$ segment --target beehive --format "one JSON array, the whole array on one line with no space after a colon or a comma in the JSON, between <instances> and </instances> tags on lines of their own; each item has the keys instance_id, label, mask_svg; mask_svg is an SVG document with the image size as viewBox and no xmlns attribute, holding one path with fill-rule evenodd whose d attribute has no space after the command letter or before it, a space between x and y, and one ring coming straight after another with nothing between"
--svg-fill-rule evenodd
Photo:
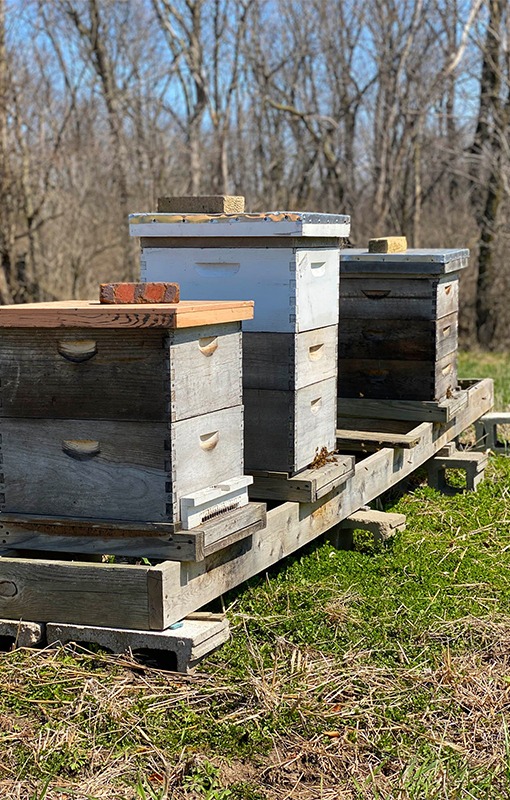
<instances>
[{"instance_id":1,"label":"beehive","mask_svg":"<svg viewBox=\"0 0 510 800\"><path fill-rule=\"evenodd\" d=\"M209 488L209 504L229 502L251 482L243 476L243 425L240 322L253 316L252 302L110 305L78 301L1 307L0 318L2 501L3 512L122 520L182 522L181 507L192 504L195 495Z\"/></svg>"},{"instance_id":2,"label":"beehive","mask_svg":"<svg viewBox=\"0 0 510 800\"><path fill-rule=\"evenodd\" d=\"M339 256L340 240L349 233L349 216L295 212L269 212L253 214L137 214L130 217L131 235L140 237L142 281L176 280L180 283L182 296L209 300L246 298L255 300L255 315L243 325L243 373L245 413L245 461L248 470L278 470L293 474L309 466L319 448L335 448Z\"/></svg>"},{"instance_id":3,"label":"beehive","mask_svg":"<svg viewBox=\"0 0 510 800\"><path fill-rule=\"evenodd\" d=\"M377 254L355 249L342 251L341 259L339 349L339 397L439 401L448 396L457 387L457 361L459 286L459 272L468 265L469 250L410 250L402 253Z\"/></svg>"}]
</instances>

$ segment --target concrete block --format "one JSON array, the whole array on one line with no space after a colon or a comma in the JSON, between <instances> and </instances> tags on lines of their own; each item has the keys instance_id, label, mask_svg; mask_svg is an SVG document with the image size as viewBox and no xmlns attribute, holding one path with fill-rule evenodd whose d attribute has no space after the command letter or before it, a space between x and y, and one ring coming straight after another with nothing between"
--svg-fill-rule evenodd
<instances>
[{"instance_id":1,"label":"concrete block","mask_svg":"<svg viewBox=\"0 0 510 800\"><path fill-rule=\"evenodd\" d=\"M100 284L100 303L105 304L148 304L171 303L178 303L180 299L180 289L179 284L175 283L160 282L132 283L125 282L121 283L116 283Z\"/></svg>"},{"instance_id":2,"label":"concrete block","mask_svg":"<svg viewBox=\"0 0 510 800\"><path fill-rule=\"evenodd\" d=\"M489 449L496 453L504 455L510 455L510 412L491 412L481 417L475 424L475 430L477 446L478 449ZM498 433L498 426L508 426L507 440L500 440Z\"/></svg>"},{"instance_id":3,"label":"concrete block","mask_svg":"<svg viewBox=\"0 0 510 800\"><path fill-rule=\"evenodd\" d=\"M23 621L9 620L2 619L0 622L0 637L4 637L8 639L12 639L14 647L33 647L42 644L45 636L45 626L41 623Z\"/></svg>"},{"instance_id":4,"label":"concrete block","mask_svg":"<svg viewBox=\"0 0 510 800\"><path fill-rule=\"evenodd\" d=\"M212 195L214 196L166 196L158 198L157 207L158 212L163 213L177 213L190 214L194 213L219 214L240 214L245 212L245 198L240 196Z\"/></svg>"},{"instance_id":5,"label":"concrete block","mask_svg":"<svg viewBox=\"0 0 510 800\"><path fill-rule=\"evenodd\" d=\"M328 535L328 540L336 547L349 550L352 546L352 530L363 530L371 533L375 541L385 541L394 536L397 532L405 530L406 524L406 516L398 513L386 512L363 508L341 521Z\"/></svg>"},{"instance_id":6,"label":"concrete block","mask_svg":"<svg viewBox=\"0 0 510 800\"><path fill-rule=\"evenodd\" d=\"M452 494L464 491L474 491L484 479L484 472L488 462L488 456L486 452L458 451L451 455L445 456L439 454L427 462L428 481L430 486L442 492ZM459 469L464 471L466 475L466 488L452 486L447 480L446 473L450 469Z\"/></svg>"},{"instance_id":7,"label":"concrete block","mask_svg":"<svg viewBox=\"0 0 510 800\"><path fill-rule=\"evenodd\" d=\"M390 237L383 237L371 239L369 241L368 249L369 253L389 254L405 252L407 249L407 240L405 236L392 236Z\"/></svg>"},{"instance_id":8,"label":"concrete block","mask_svg":"<svg viewBox=\"0 0 510 800\"><path fill-rule=\"evenodd\" d=\"M169 628L163 631L143 631L124 629L77 625L47 623L47 640L49 644L59 642L63 644L72 642L97 645L115 653L135 652L140 650L170 653L174 655L175 671L185 673L202 659L228 640L230 634L228 621L223 615L211 614L194 614L183 620L179 627Z\"/></svg>"}]
</instances>

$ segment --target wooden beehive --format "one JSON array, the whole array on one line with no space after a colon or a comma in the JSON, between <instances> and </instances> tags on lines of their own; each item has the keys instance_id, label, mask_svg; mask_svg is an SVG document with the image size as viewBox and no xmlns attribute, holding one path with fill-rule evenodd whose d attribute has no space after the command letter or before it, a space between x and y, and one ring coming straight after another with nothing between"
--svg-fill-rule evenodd
<instances>
[{"instance_id":1,"label":"wooden beehive","mask_svg":"<svg viewBox=\"0 0 510 800\"><path fill-rule=\"evenodd\" d=\"M270 212L255 214L137 214L130 217L130 233L141 238L141 277L146 281L174 280L179 282L183 295L206 299L247 297L255 301L255 317L243 326L243 376L245 412L245 457L248 470L279 470L292 474L309 465L318 449L334 449L336 424L336 390L337 357L336 353L340 238L349 234L349 216L295 212Z\"/></svg>"},{"instance_id":2,"label":"wooden beehive","mask_svg":"<svg viewBox=\"0 0 510 800\"><path fill-rule=\"evenodd\" d=\"M339 349L339 397L402 400L441 401L457 387L457 349L459 294L459 272L467 266L469 250L410 250L403 253L376 254L361 250L344 250L341 257Z\"/></svg>"},{"instance_id":3,"label":"wooden beehive","mask_svg":"<svg viewBox=\"0 0 510 800\"><path fill-rule=\"evenodd\" d=\"M182 296L206 300L249 298L255 300L255 316L242 327L245 332L256 331L295 333L338 324L338 283L339 239L349 233L349 216L295 212L227 215L183 214L136 214L130 216L130 234L141 238L141 280L156 281L174 280L180 283Z\"/></svg>"},{"instance_id":4,"label":"wooden beehive","mask_svg":"<svg viewBox=\"0 0 510 800\"><path fill-rule=\"evenodd\" d=\"M181 522L181 503L214 486L219 504L228 497L227 486L244 487L250 480L243 477L243 425L240 321L253 316L252 302L192 303L149 305L102 305L92 302L73 302L4 306L0 310L1 415L0 420L2 466L2 512L106 519Z\"/></svg>"}]
</instances>

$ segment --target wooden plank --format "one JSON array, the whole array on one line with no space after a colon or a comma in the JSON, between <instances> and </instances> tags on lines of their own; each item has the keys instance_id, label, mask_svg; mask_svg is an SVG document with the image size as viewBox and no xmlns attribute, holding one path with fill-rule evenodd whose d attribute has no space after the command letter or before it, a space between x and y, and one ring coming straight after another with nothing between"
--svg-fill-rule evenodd
<instances>
[{"instance_id":1,"label":"wooden plank","mask_svg":"<svg viewBox=\"0 0 510 800\"><path fill-rule=\"evenodd\" d=\"M165 342L167 335L166 331L150 330L115 331L103 329L37 330L30 328L3 329L0 339L1 417L75 418L131 420L162 421L167 419L167 398L170 386L165 393Z\"/></svg>"},{"instance_id":2,"label":"wooden plank","mask_svg":"<svg viewBox=\"0 0 510 800\"><path fill-rule=\"evenodd\" d=\"M205 523L200 527L204 534L204 544L206 548L210 548L218 543L226 537L234 534L238 534L248 528L252 529L255 525L257 530L264 528L267 520L266 507L264 503L249 503L249 504L222 515L219 515Z\"/></svg>"},{"instance_id":3,"label":"wooden plank","mask_svg":"<svg viewBox=\"0 0 510 800\"><path fill-rule=\"evenodd\" d=\"M96 517L132 520L153 518L155 522L168 520L166 503L171 501L166 484L169 479L165 466L164 442L168 440L168 427L163 423L147 423L76 420L3 419L1 423L3 468L5 483L5 511L59 516Z\"/></svg>"},{"instance_id":4,"label":"wooden plank","mask_svg":"<svg viewBox=\"0 0 510 800\"><path fill-rule=\"evenodd\" d=\"M340 450L343 447L355 445L360 445L362 449L371 445L376 445L379 447L389 447L409 449L415 447L419 444L420 439L415 433L405 434L390 433L373 431L341 429L337 429L337 445Z\"/></svg>"},{"instance_id":5,"label":"wooden plank","mask_svg":"<svg viewBox=\"0 0 510 800\"><path fill-rule=\"evenodd\" d=\"M103 328L182 328L253 319L253 301L183 301L174 305L168 304L142 305L133 304L117 305L105 305L95 301L78 301L5 305L0 307L0 328L21 327L53 328L57 327L66 328L92 327Z\"/></svg>"},{"instance_id":6,"label":"wooden plank","mask_svg":"<svg viewBox=\"0 0 510 800\"><path fill-rule=\"evenodd\" d=\"M156 598L154 611L150 610L147 583L151 568L140 566L80 563L12 558L0 558L0 616L9 619L25 619L46 622L69 622L84 623L146 630L162 618L161 594ZM175 563L176 571L173 578L178 578L178 568Z\"/></svg>"},{"instance_id":7,"label":"wooden plank","mask_svg":"<svg viewBox=\"0 0 510 800\"><path fill-rule=\"evenodd\" d=\"M315 469L307 469L291 477L287 473L261 472L254 473L254 484L249 487L249 494L254 497L269 500L290 500L298 502L311 502L330 493L333 489L347 481L354 473L354 456L334 455L336 461Z\"/></svg>"},{"instance_id":8,"label":"wooden plank","mask_svg":"<svg viewBox=\"0 0 510 800\"><path fill-rule=\"evenodd\" d=\"M411 473L490 409L493 403L493 382L487 378L468 389L468 404L451 424L422 423L412 433L421 439L415 448L398 453L387 447L357 463L354 475L346 485L333 491L327 498L308 504L285 502L269 512L267 528L245 540L210 556L202 562L168 562L153 568L95 564L96 565L0 558L0 617L7 619L28 619L146 629L164 629L244 581L269 567L322 534Z\"/></svg>"},{"instance_id":9,"label":"wooden plank","mask_svg":"<svg viewBox=\"0 0 510 800\"><path fill-rule=\"evenodd\" d=\"M452 398L440 401L385 400L365 398L354 398L338 397L338 419L347 417L398 420L430 421L447 423L451 421L460 411L466 407L468 400L468 396L466 390L458 390Z\"/></svg>"}]
</instances>

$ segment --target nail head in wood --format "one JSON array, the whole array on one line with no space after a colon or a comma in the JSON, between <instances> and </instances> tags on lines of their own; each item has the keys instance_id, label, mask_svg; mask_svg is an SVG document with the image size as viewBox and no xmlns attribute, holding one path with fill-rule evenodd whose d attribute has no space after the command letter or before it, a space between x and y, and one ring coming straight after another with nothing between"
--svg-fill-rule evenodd
<instances>
[{"instance_id":1,"label":"nail head in wood","mask_svg":"<svg viewBox=\"0 0 510 800\"><path fill-rule=\"evenodd\" d=\"M392 236L390 237L383 237L371 239L369 241L368 249L369 253L396 253L405 252L407 249L407 240L405 236Z\"/></svg>"},{"instance_id":2,"label":"nail head in wood","mask_svg":"<svg viewBox=\"0 0 510 800\"><path fill-rule=\"evenodd\" d=\"M148 282L146 283L116 283L100 284L100 303L105 304L131 304L178 303L180 300L180 287L178 283L156 282Z\"/></svg>"},{"instance_id":3,"label":"nail head in wood","mask_svg":"<svg viewBox=\"0 0 510 800\"><path fill-rule=\"evenodd\" d=\"M223 214L240 214L245 212L245 200L244 196L211 195L213 196L167 196L159 197L157 203L157 211L163 213L179 213L188 214L192 213Z\"/></svg>"}]
</instances>

